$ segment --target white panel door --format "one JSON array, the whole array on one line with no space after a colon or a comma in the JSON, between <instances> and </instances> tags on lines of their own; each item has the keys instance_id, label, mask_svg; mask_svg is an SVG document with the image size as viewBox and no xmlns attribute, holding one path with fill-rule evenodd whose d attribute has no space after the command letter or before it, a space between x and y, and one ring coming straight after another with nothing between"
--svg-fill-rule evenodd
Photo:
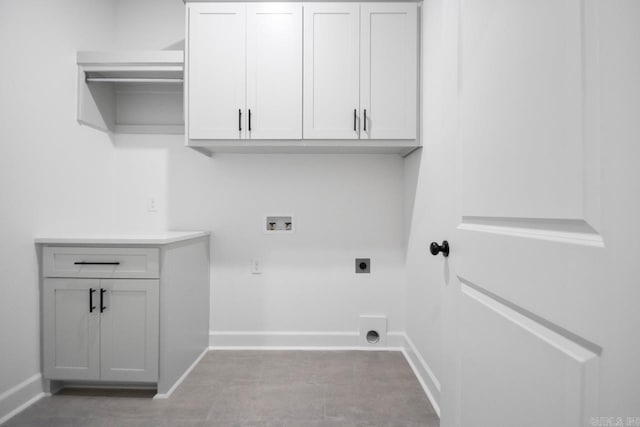
<instances>
[{"instance_id":1,"label":"white panel door","mask_svg":"<svg viewBox=\"0 0 640 427\"><path fill-rule=\"evenodd\" d=\"M251 139L302 139L302 3L247 3L247 137Z\"/></svg>"},{"instance_id":2,"label":"white panel door","mask_svg":"<svg viewBox=\"0 0 640 427\"><path fill-rule=\"evenodd\" d=\"M359 3L305 3L304 8L304 106L303 134L305 139L358 139L359 132Z\"/></svg>"},{"instance_id":3,"label":"white panel door","mask_svg":"<svg viewBox=\"0 0 640 427\"><path fill-rule=\"evenodd\" d=\"M44 378L49 379L80 380L99 380L99 369L100 357L99 353L100 343L99 329L100 317L98 297L99 281L95 279L59 279L45 279L43 285L43 334Z\"/></svg>"},{"instance_id":4,"label":"white panel door","mask_svg":"<svg viewBox=\"0 0 640 427\"><path fill-rule=\"evenodd\" d=\"M101 380L112 381L156 382L158 377L159 327L159 280L130 280L120 279L118 280L101 280L100 285L104 291L100 326L101 332Z\"/></svg>"},{"instance_id":5,"label":"white panel door","mask_svg":"<svg viewBox=\"0 0 640 427\"><path fill-rule=\"evenodd\" d=\"M246 7L243 3L208 4L188 4L188 39L186 65L186 100L188 104L187 119L189 139L242 139L246 128L245 93L246 88L245 75L246 63L245 59Z\"/></svg>"},{"instance_id":6,"label":"white panel door","mask_svg":"<svg viewBox=\"0 0 640 427\"><path fill-rule=\"evenodd\" d=\"M417 125L416 127L418 94L417 87L417 43L418 35L417 28L418 20L416 3L373 3L361 4L361 23L360 104L362 123L360 139L416 139Z\"/></svg>"},{"instance_id":7,"label":"white panel door","mask_svg":"<svg viewBox=\"0 0 640 427\"><path fill-rule=\"evenodd\" d=\"M634 2L585 2L578 0L477 0L469 2L443 2L444 38L447 48L459 61L442 73L453 87L445 96L458 97L458 119L444 124L442 135L458 135L457 150L439 160L450 165L451 188L457 188L457 229L450 230L451 257L432 260L443 271L446 357L442 389L442 426L548 426L633 425L639 413L640 379L640 345L637 340L640 263L639 189L640 127L636 114L640 109L640 26L640 10Z\"/></svg>"}]
</instances>

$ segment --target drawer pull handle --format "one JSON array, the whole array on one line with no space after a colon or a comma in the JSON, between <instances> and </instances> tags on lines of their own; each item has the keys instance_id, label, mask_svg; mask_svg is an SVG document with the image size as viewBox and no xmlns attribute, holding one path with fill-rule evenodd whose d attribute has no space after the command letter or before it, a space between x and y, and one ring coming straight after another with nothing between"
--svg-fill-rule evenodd
<instances>
[{"instance_id":1,"label":"drawer pull handle","mask_svg":"<svg viewBox=\"0 0 640 427\"><path fill-rule=\"evenodd\" d=\"M103 300L104 294L106 291L106 290L101 288L100 291L100 313L104 312L104 311L107 307L103 305Z\"/></svg>"},{"instance_id":2,"label":"drawer pull handle","mask_svg":"<svg viewBox=\"0 0 640 427\"><path fill-rule=\"evenodd\" d=\"M90 288L89 303L89 305L90 309L89 311L91 314L96 307L93 304L93 293L97 291L96 290L92 288Z\"/></svg>"},{"instance_id":3,"label":"drawer pull handle","mask_svg":"<svg viewBox=\"0 0 640 427\"><path fill-rule=\"evenodd\" d=\"M120 262L89 262L82 261L78 262L74 262L75 265L120 265Z\"/></svg>"}]
</instances>

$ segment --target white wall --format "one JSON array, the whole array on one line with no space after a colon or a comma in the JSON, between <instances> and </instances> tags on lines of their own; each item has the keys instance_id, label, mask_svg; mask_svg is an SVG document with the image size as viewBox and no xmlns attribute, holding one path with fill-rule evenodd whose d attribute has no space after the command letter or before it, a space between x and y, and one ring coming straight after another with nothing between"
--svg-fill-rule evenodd
<instances>
[{"instance_id":1,"label":"white wall","mask_svg":"<svg viewBox=\"0 0 640 427\"><path fill-rule=\"evenodd\" d=\"M358 314L385 314L389 316L389 330L403 331L403 193L403 161L397 156L354 155L222 155L208 159L194 152L176 149L170 155L169 177L170 225L178 229L203 228L213 230L212 299L211 326L214 331L358 331ZM262 231L265 214L294 214L296 232L291 235L267 235ZM373 272L369 275L355 275L355 257L371 257ZM250 275L251 258L261 258L263 271L261 275Z\"/></svg>"},{"instance_id":2,"label":"white wall","mask_svg":"<svg viewBox=\"0 0 640 427\"><path fill-rule=\"evenodd\" d=\"M122 228L149 231L168 229L204 229L213 231L212 251L211 331L357 332L359 314L384 314L389 316L389 329L404 331L404 272L403 161L399 156L367 155L220 155L209 158L183 146L182 138L173 136L129 136L118 136L116 153L117 217ZM292 235L266 235L261 228L266 214L294 214L296 232ZM372 274L355 275L355 257L372 257ZM159 198L159 212L146 212L146 199L150 193ZM261 258L263 271L262 275L252 275L249 270L251 258Z\"/></svg>"},{"instance_id":3,"label":"white wall","mask_svg":"<svg viewBox=\"0 0 640 427\"><path fill-rule=\"evenodd\" d=\"M112 0L116 5L115 40L118 49L129 50L172 50L184 48L185 28L185 6L183 0Z\"/></svg>"},{"instance_id":4,"label":"white wall","mask_svg":"<svg viewBox=\"0 0 640 427\"><path fill-rule=\"evenodd\" d=\"M78 125L75 118L76 98L76 75L75 54L78 49L110 48L114 17L112 4L100 0L30 1L0 1L0 50L4 58L0 70L0 138L0 264L0 395L40 372L38 265L33 240L36 235L46 233L69 233L111 228L112 224L113 188L113 146L107 135ZM7 409L0 398L0 420Z\"/></svg>"},{"instance_id":5,"label":"white wall","mask_svg":"<svg viewBox=\"0 0 640 427\"><path fill-rule=\"evenodd\" d=\"M115 135L115 155L116 218L119 228L125 231L135 231L149 232L166 230L168 226L167 212L168 158L168 147L181 147L184 143L184 137L177 135ZM184 49L185 27L185 7L182 0L111 0L114 7L114 48L120 50L167 50ZM158 205L158 212L148 212L147 205L149 197L154 197Z\"/></svg>"},{"instance_id":6,"label":"white wall","mask_svg":"<svg viewBox=\"0 0 640 427\"><path fill-rule=\"evenodd\" d=\"M406 268L407 283L406 294L406 333L425 363L424 378L437 404L440 397L439 385L443 369L443 316L442 297L449 278L448 262L442 256L434 257L429 253L429 242L454 239L445 233L455 229L456 205L455 170L446 169L455 163L456 113L456 80L455 57L456 53L455 38L451 36L457 30L447 18L446 0L426 0L423 5L423 34L422 38L423 62L423 93L422 126L423 149L405 159L405 187L408 218Z\"/></svg>"},{"instance_id":7,"label":"white wall","mask_svg":"<svg viewBox=\"0 0 640 427\"><path fill-rule=\"evenodd\" d=\"M168 148L171 144L180 147L183 138L172 135L115 135L114 168L114 174L115 206L114 218L119 230L123 232L151 232L164 231L168 229L167 209L168 159ZM156 211L149 211L149 198L154 198L157 207Z\"/></svg>"}]
</instances>

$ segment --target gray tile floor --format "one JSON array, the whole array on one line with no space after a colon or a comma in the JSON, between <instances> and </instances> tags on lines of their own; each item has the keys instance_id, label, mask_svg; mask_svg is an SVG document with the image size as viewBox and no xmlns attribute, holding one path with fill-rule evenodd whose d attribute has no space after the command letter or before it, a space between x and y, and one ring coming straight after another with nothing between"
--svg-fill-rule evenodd
<instances>
[{"instance_id":1,"label":"gray tile floor","mask_svg":"<svg viewBox=\"0 0 640 427\"><path fill-rule=\"evenodd\" d=\"M101 427L182 426L189 427L226 426L330 427L334 426L359 427L390 426L399 427L438 427L439 420L403 355L399 352L315 351L212 351L207 354L168 400L151 400L148 392L132 393L78 390L68 389L56 395L41 400L8 422L5 427L40 426L57 427L94 426Z\"/></svg>"}]
</instances>

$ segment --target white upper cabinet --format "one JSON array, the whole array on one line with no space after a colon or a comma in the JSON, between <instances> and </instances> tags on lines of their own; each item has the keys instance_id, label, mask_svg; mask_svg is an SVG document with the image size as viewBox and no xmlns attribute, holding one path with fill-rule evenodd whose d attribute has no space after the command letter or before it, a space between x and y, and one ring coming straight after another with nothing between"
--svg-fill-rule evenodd
<instances>
[{"instance_id":1,"label":"white upper cabinet","mask_svg":"<svg viewBox=\"0 0 640 427\"><path fill-rule=\"evenodd\" d=\"M187 90L188 118L188 137L193 140L202 139L302 139L302 4L258 3L207 3L188 5Z\"/></svg>"},{"instance_id":2,"label":"white upper cabinet","mask_svg":"<svg viewBox=\"0 0 640 427\"><path fill-rule=\"evenodd\" d=\"M188 23L186 69L187 117L187 130L189 139L240 139L245 137L245 110L246 86L245 81L246 59L246 5L242 3L208 3L187 5Z\"/></svg>"},{"instance_id":3,"label":"white upper cabinet","mask_svg":"<svg viewBox=\"0 0 640 427\"><path fill-rule=\"evenodd\" d=\"M360 7L358 3L306 3L304 10L304 139L357 139L359 135L358 115L359 111L359 14Z\"/></svg>"},{"instance_id":4,"label":"white upper cabinet","mask_svg":"<svg viewBox=\"0 0 640 427\"><path fill-rule=\"evenodd\" d=\"M416 121L418 96L417 81L417 59L418 55L417 40L417 5L412 3L361 3L360 40L360 104L362 119L361 139L415 139L417 131Z\"/></svg>"},{"instance_id":5,"label":"white upper cabinet","mask_svg":"<svg viewBox=\"0 0 640 427\"><path fill-rule=\"evenodd\" d=\"M269 4L261 3L248 3L247 8L247 47L246 51L247 65L247 137L251 139L302 139L302 5L298 3Z\"/></svg>"},{"instance_id":6,"label":"white upper cabinet","mask_svg":"<svg viewBox=\"0 0 640 427\"><path fill-rule=\"evenodd\" d=\"M407 153L421 144L417 139L418 89L418 8L416 3L315 3L288 2L278 3L247 2L227 3L187 3L187 30L185 60L185 89L187 144L202 151L261 152L276 150L281 152L338 151L345 147L372 152Z\"/></svg>"}]
</instances>

